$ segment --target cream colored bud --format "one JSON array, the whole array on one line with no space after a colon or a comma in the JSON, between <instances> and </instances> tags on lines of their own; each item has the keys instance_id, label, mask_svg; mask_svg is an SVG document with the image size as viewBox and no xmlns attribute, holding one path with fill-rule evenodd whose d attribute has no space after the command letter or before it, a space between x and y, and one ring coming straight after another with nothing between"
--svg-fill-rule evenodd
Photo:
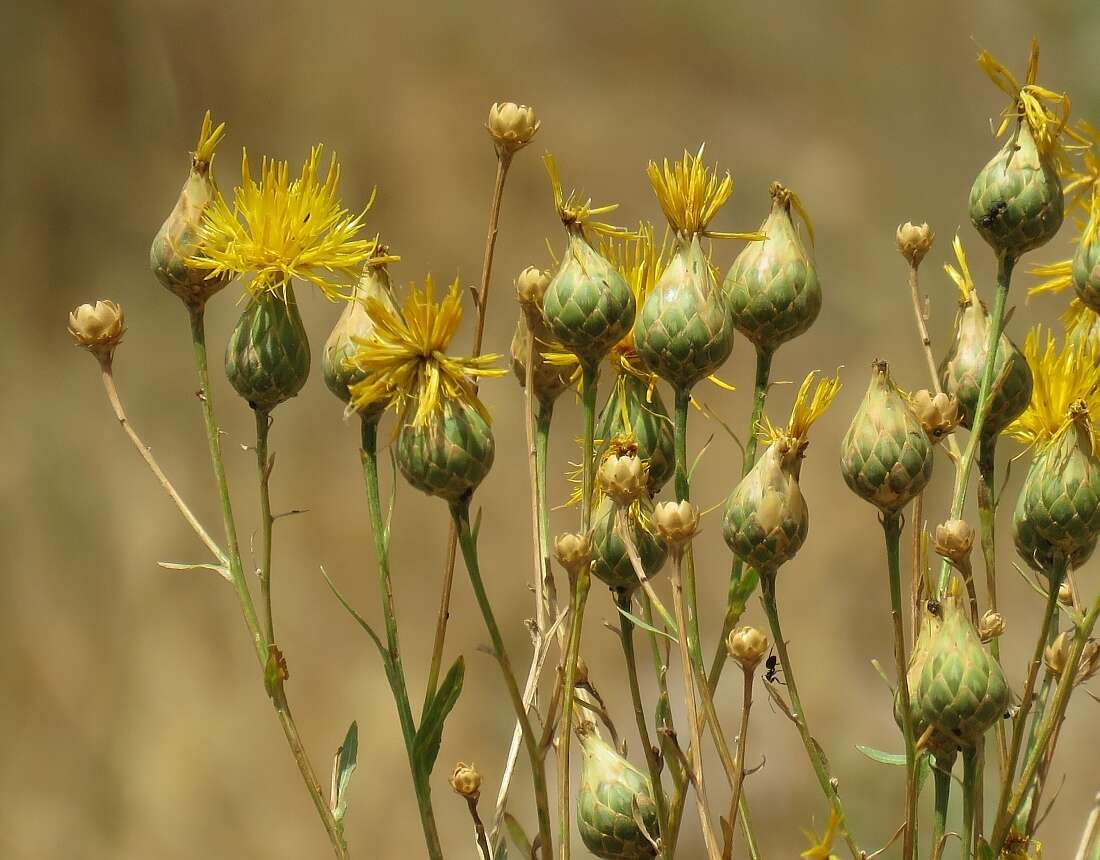
<instances>
[{"instance_id":1,"label":"cream colored bud","mask_svg":"<svg viewBox=\"0 0 1100 860\"><path fill-rule=\"evenodd\" d=\"M663 502L656 505L653 516L654 522L660 535L672 544L676 545L685 543L693 538L699 532L700 514L697 508L689 502L685 500L678 502Z\"/></svg>"},{"instance_id":2,"label":"cream colored bud","mask_svg":"<svg viewBox=\"0 0 1100 860\"><path fill-rule=\"evenodd\" d=\"M487 128L497 147L499 152L512 154L530 143L539 128L540 124L532 107L508 102L494 103L490 109Z\"/></svg>"},{"instance_id":3,"label":"cream colored bud","mask_svg":"<svg viewBox=\"0 0 1100 860\"><path fill-rule=\"evenodd\" d=\"M1005 618L998 612L991 609L984 613L979 622L978 631L980 638L983 643L987 643L1003 634L1007 625Z\"/></svg>"},{"instance_id":4,"label":"cream colored bud","mask_svg":"<svg viewBox=\"0 0 1100 860\"><path fill-rule=\"evenodd\" d=\"M1061 604L1067 606L1074 606L1074 593L1072 584L1068 581L1064 581L1058 590L1058 599Z\"/></svg>"},{"instance_id":5,"label":"cream colored bud","mask_svg":"<svg viewBox=\"0 0 1100 860\"><path fill-rule=\"evenodd\" d=\"M527 267L520 273L515 282L518 300L525 309L534 309L541 314L544 296L551 279L550 273L542 271L535 267Z\"/></svg>"},{"instance_id":6,"label":"cream colored bud","mask_svg":"<svg viewBox=\"0 0 1100 860\"><path fill-rule=\"evenodd\" d=\"M1044 661L1047 668L1053 675L1060 676L1068 663L1072 646L1072 637L1066 632L1062 632L1051 645L1047 646L1044 655Z\"/></svg>"},{"instance_id":7,"label":"cream colored bud","mask_svg":"<svg viewBox=\"0 0 1100 860\"><path fill-rule=\"evenodd\" d=\"M1075 684L1082 684L1092 679L1100 670L1100 642L1094 639L1088 639L1083 648L1080 661L1075 679Z\"/></svg>"},{"instance_id":8,"label":"cream colored bud","mask_svg":"<svg viewBox=\"0 0 1100 860\"><path fill-rule=\"evenodd\" d=\"M743 626L733 629L727 639L727 649L731 657L741 665L744 670L753 670L765 656L769 648L769 639L762 631L750 626Z\"/></svg>"},{"instance_id":9,"label":"cream colored bud","mask_svg":"<svg viewBox=\"0 0 1100 860\"><path fill-rule=\"evenodd\" d=\"M479 798L482 778L475 765L458 762L450 778L450 783L455 792L461 796L475 801Z\"/></svg>"},{"instance_id":10,"label":"cream colored bud","mask_svg":"<svg viewBox=\"0 0 1100 860\"><path fill-rule=\"evenodd\" d=\"M934 233L927 223L915 225L909 221L897 228L896 237L898 248L901 253L913 267L918 267L932 245L934 238Z\"/></svg>"},{"instance_id":11,"label":"cream colored bud","mask_svg":"<svg viewBox=\"0 0 1100 860\"><path fill-rule=\"evenodd\" d=\"M936 527L934 543L935 551L943 557L956 564L962 564L969 556L973 546L975 534L973 529L966 521L959 519L952 519Z\"/></svg>"},{"instance_id":12,"label":"cream colored bud","mask_svg":"<svg viewBox=\"0 0 1100 860\"><path fill-rule=\"evenodd\" d=\"M925 388L913 394L910 400L910 407L922 425L932 443L939 443L957 427L962 417L957 397L942 392L933 394Z\"/></svg>"},{"instance_id":13,"label":"cream colored bud","mask_svg":"<svg viewBox=\"0 0 1100 860\"><path fill-rule=\"evenodd\" d=\"M619 505L627 506L640 498L647 488L647 470L641 459L633 454L618 454L612 453L606 457L600 467L598 475L600 486L604 493Z\"/></svg>"},{"instance_id":14,"label":"cream colored bud","mask_svg":"<svg viewBox=\"0 0 1100 860\"><path fill-rule=\"evenodd\" d=\"M93 304L82 304L70 313L68 328L77 345L85 348L100 357L109 357L120 342L125 332L124 317L122 310L115 302L108 300L101 300Z\"/></svg>"},{"instance_id":15,"label":"cream colored bud","mask_svg":"<svg viewBox=\"0 0 1100 860\"><path fill-rule=\"evenodd\" d=\"M555 556L561 565L569 572L575 572L591 562L591 542L588 536L575 533L564 533L555 538L554 549Z\"/></svg>"}]
</instances>

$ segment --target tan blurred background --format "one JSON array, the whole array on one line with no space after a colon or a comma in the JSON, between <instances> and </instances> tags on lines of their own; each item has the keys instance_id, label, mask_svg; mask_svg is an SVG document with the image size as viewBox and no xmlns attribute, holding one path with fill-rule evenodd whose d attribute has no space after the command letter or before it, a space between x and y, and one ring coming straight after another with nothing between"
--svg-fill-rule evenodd
<instances>
[{"instance_id":1,"label":"tan blurred background","mask_svg":"<svg viewBox=\"0 0 1100 860\"><path fill-rule=\"evenodd\" d=\"M901 772L862 758L855 743L898 749L888 693L869 660L891 661L884 555L873 510L846 490L837 471L837 443L863 392L872 357L891 358L902 386L926 385L893 230L904 219L929 220L940 236L924 268L940 348L950 327L954 294L939 269L959 224L980 286L988 296L992 260L966 221L966 195L975 172L995 150L989 124L1004 100L974 64L975 40L1021 71L1032 34L1043 40L1042 83L1071 92L1077 114L1100 121L1100 10L1094 2L768 3L558 3L50 2L7 4L0 20L4 132L0 137L0 257L5 265L0 519L5 559L0 585L0 856L16 860L130 858L324 858L328 849L263 692L230 588L211 574L165 572L157 560L203 561L203 553L112 421L91 360L69 344L64 315L76 303L110 296L125 305L129 330L116 370L132 420L213 532L219 531L182 307L150 277L147 248L182 183L203 109L230 123L217 165L223 188L234 183L240 146L299 162L317 140L342 156L344 199L354 208L379 184L378 204L367 220L403 257L394 279L478 277L494 157L482 125L490 102L508 98L536 105L544 126L534 147L518 156L507 187L486 344L506 351L515 316L510 279L524 265L546 263L544 237L561 244L539 152L554 150L567 183L622 204L621 221L660 217L642 172L647 160L699 146L733 172L738 186L717 227L753 229L766 214L768 182L779 177L798 191L814 217L826 306L813 330L780 352L775 371L783 380L844 364L845 391L815 432L802 480L815 517L807 545L779 583L809 713L838 773L854 827L868 849L884 841L900 821ZM317 767L325 772L351 718L361 725L360 766L351 788L348 833L356 858L423 856L390 694L370 643L332 599L317 570L322 563L369 618L379 618L354 426L344 422L315 365L307 390L276 412L274 507L310 510L276 526L275 609L292 676L288 690ZM521 397L510 377L483 386L496 420L498 463L480 492L486 575L517 664L525 661L530 557ZM447 655L468 655L467 687L444 736L434 794L448 857L474 857L467 813L444 779L454 760L476 761L494 790L512 720L495 665L477 647L487 640L460 567ZM793 729L758 693L750 757L768 762L747 787L766 858L792 858L805 844L799 828L822 823L825 809ZM407 665L416 702L424 681L446 532L445 506L400 487L392 553ZM1072 707L1052 785L1067 781L1041 833L1049 859L1068 857L1097 788L1096 705L1082 696ZM251 416L215 368L216 393L241 527L246 537L256 525ZM615 616L603 593L594 592L584 651L637 758L619 647L600 623ZM1007 670L1018 687L1039 605L1009 566L1013 549L1005 541L1001 574L1008 615ZM714 436L695 486L698 500L712 505L731 489L739 460L731 440L695 417L692 449ZM699 549L708 651L713 647L730 559L712 515ZM735 428L745 425L753 355L741 339L724 373L740 391L703 395ZM575 404L563 404L555 426L552 491L560 500L579 420ZM338 309L302 289L303 311L316 355ZM215 363L238 310L229 289L211 306L209 329ZM1011 331L1020 340L1030 320L1053 320L1066 300L1044 298L1019 307ZM719 704L735 734L740 682L730 674ZM942 516L948 468L942 459L929 516ZM519 775L516 813L531 824L526 775ZM774 391L772 415L789 409L790 388ZM1062 257L1065 238L1034 258ZM723 270L738 248L716 249ZM555 515L555 530L574 522L571 513ZM754 600L748 620L765 623Z\"/></svg>"}]
</instances>

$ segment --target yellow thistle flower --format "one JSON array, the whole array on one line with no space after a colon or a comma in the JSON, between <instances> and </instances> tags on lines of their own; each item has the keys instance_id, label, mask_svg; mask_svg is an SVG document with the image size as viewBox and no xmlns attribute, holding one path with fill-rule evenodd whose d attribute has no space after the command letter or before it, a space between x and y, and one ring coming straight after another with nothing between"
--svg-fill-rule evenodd
<instances>
[{"instance_id":1,"label":"yellow thistle flower","mask_svg":"<svg viewBox=\"0 0 1100 860\"><path fill-rule=\"evenodd\" d=\"M208 109L204 116L198 141L193 156L193 161L196 166L203 165L211 165L216 147L225 135L227 123L223 122L214 127L211 113Z\"/></svg>"},{"instance_id":2,"label":"yellow thistle flower","mask_svg":"<svg viewBox=\"0 0 1100 860\"><path fill-rule=\"evenodd\" d=\"M1077 125L1079 130L1077 134L1085 144L1079 148L1082 150L1082 165L1079 169L1067 163L1060 166L1059 174L1063 181L1063 192L1066 199L1067 209L1078 207L1091 210L1093 206L1092 200L1100 190L1100 132L1086 120L1080 120Z\"/></svg>"},{"instance_id":3,"label":"yellow thistle flower","mask_svg":"<svg viewBox=\"0 0 1100 860\"><path fill-rule=\"evenodd\" d=\"M765 415L756 428L758 440L770 444L785 439L789 448L801 452L808 443L808 434L811 427L829 407L842 386L839 375L819 379L811 397L814 380L819 371L813 370L806 376L796 396L787 427L776 427Z\"/></svg>"},{"instance_id":4,"label":"yellow thistle flower","mask_svg":"<svg viewBox=\"0 0 1100 860\"><path fill-rule=\"evenodd\" d=\"M458 279L453 282L441 302L434 301L434 282L429 274L422 290L413 283L399 315L374 298L366 299L366 307L375 328L370 338L351 338L358 348L348 361L349 366L365 374L365 378L350 387L349 412L355 412L373 404L382 403L402 414L408 405L414 403L416 410L411 424L423 427L445 399L455 399L472 405L487 422L490 417L476 394L471 378L481 376L501 376L506 370L491 367L501 357L494 354L472 357L450 357L445 352L456 332L462 317L462 292Z\"/></svg>"},{"instance_id":5,"label":"yellow thistle flower","mask_svg":"<svg viewBox=\"0 0 1100 860\"><path fill-rule=\"evenodd\" d=\"M832 845L842 821L840 814L834 808L830 813L825 832L819 838L813 831L807 830L803 831L806 837L811 843L811 847L804 851L799 856L805 860L840 860L832 851Z\"/></svg>"},{"instance_id":6,"label":"yellow thistle flower","mask_svg":"<svg viewBox=\"0 0 1100 860\"><path fill-rule=\"evenodd\" d=\"M353 280L360 265L375 253L375 241L357 238L363 226L362 220L374 197L358 215L351 214L336 197L341 167L333 154L323 181L320 176L321 145L312 149L297 179L291 180L288 162L262 158L259 181L252 178L247 152L242 155L242 182L235 190L232 207L220 192L204 214L200 235L201 251L188 262L209 271L209 276L253 274L248 290L254 295L266 291L282 293L294 277L313 283L329 299L346 298L347 289L331 277L335 274Z\"/></svg>"},{"instance_id":7,"label":"yellow thistle flower","mask_svg":"<svg viewBox=\"0 0 1100 860\"><path fill-rule=\"evenodd\" d=\"M958 265L957 269L949 263L944 263L944 271L957 286L963 303L969 303L974 293L975 287L968 265L960 236L956 234L952 244Z\"/></svg>"},{"instance_id":8,"label":"yellow thistle flower","mask_svg":"<svg viewBox=\"0 0 1100 860\"><path fill-rule=\"evenodd\" d=\"M1069 128L1070 100L1066 94L1058 93L1036 84L1039 58L1039 43L1032 40L1025 80L1022 86L1013 74L987 51L981 50L977 62L996 86L1010 96L1013 103L1002 112L1000 124L996 132L997 138L1005 133L1014 121L1021 118L1028 123L1040 154L1053 156L1059 164L1063 163L1065 152L1064 137L1085 143L1079 134Z\"/></svg>"},{"instance_id":9,"label":"yellow thistle flower","mask_svg":"<svg viewBox=\"0 0 1100 860\"><path fill-rule=\"evenodd\" d=\"M1072 273L1073 260L1072 257L1046 264L1032 265L1028 273L1044 280L1028 289L1028 296L1044 293L1058 293L1073 286L1073 277ZM1088 219L1086 223L1076 218L1077 231L1071 238L1071 244L1075 249L1079 244L1094 241L1100 226L1100 188L1094 190L1089 202Z\"/></svg>"},{"instance_id":10,"label":"yellow thistle flower","mask_svg":"<svg viewBox=\"0 0 1100 860\"><path fill-rule=\"evenodd\" d=\"M707 226L733 193L733 180L728 171L719 179L718 168L708 169L703 162L705 143L694 156L685 150L681 160L671 164L666 157L661 166L651 160L647 167L647 174L662 210L673 229L682 237L702 236L755 241L764 238L758 233L728 233L709 231Z\"/></svg>"},{"instance_id":11,"label":"yellow thistle flower","mask_svg":"<svg viewBox=\"0 0 1100 860\"><path fill-rule=\"evenodd\" d=\"M1078 298L1074 298L1067 309L1060 318L1064 326L1067 341L1083 340L1096 344L1100 344L1100 316Z\"/></svg>"},{"instance_id":12,"label":"yellow thistle flower","mask_svg":"<svg viewBox=\"0 0 1100 860\"><path fill-rule=\"evenodd\" d=\"M634 294L636 306L640 308L667 266L671 249L668 232L664 234L660 245L656 244L654 224L642 221L634 237L605 237L601 239L598 250L623 276ZM624 370L653 383L657 380L652 374L642 368L635 349L633 326L626 334L610 351L609 360Z\"/></svg>"},{"instance_id":13,"label":"yellow thistle flower","mask_svg":"<svg viewBox=\"0 0 1100 860\"><path fill-rule=\"evenodd\" d=\"M1086 340L1068 340L1059 353L1053 333L1048 331L1044 340L1041 327L1036 325L1027 335L1023 352L1032 372L1034 383L1031 401L1026 410L1003 432L1027 446L1042 447L1057 438L1072 422L1072 413L1079 414L1082 408L1091 416L1100 417L1100 352ZM1094 450L1100 438L1095 427L1092 431Z\"/></svg>"},{"instance_id":14,"label":"yellow thistle flower","mask_svg":"<svg viewBox=\"0 0 1100 860\"><path fill-rule=\"evenodd\" d=\"M596 235L626 237L633 236L629 231L604 222L595 220L596 216L607 214L618 209L619 204L609 204L594 207L590 198L585 198L575 189L570 191L568 195L564 194L559 172L553 155L548 152L542 157L550 179L555 203L555 207L563 224L567 226L575 225L581 227L589 238Z\"/></svg>"}]
</instances>

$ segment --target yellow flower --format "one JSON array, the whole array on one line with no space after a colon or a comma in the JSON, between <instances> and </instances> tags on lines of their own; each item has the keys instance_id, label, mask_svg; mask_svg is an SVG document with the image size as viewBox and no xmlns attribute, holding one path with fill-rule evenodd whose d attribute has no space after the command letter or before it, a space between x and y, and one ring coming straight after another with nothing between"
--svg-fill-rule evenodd
<instances>
[{"instance_id":1,"label":"yellow flower","mask_svg":"<svg viewBox=\"0 0 1100 860\"><path fill-rule=\"evenodd\" d=\"M367 298L366 307L375 328L370 338L351 338L358 348L348 365L364 373L366 378L350 387L349 411L356 412L372 404L383 403L402 413L409 404L416 404L413 426L424 426L445 399L456 399L472 404L487 422L489 415L477 396L470 377L503 375L505 370L491 367L500 358L496 354L465 358L452 357L445 354L462 318L462 291L456 278L441 302L435 302L433 280L429 274L422 290L413 284L399 315L375 299Z\"/></svg>"},{"instance_id":2,"label":"yellow flower","mask_svg":"<svg viewBox=\"0 0 1100 860\"><path fill-rule=\"evenodd\" d=\"M1060 318L1064 326L1067 341L1084 340L1100 345L1100 316L1078 298L1074 298L1067 309Z\"/></svg>"},{"instance_id":3,"label":"yellow flower","mask_svg":"<svg viewBox=\"0 0 1100 860\"><path fill-rule=\"evenodd\" d=\"M830 813L826 829L820 838L813 832L805 829L804 833L812 846L798 855L805 860L838 860L837 855L832 853L832 844L842 820L840 816L834 808Z\"/></svg>"},{"instance_id":4,"label":"yellow flower","mask_svg":"<svg viewBox=\"0 0 1100 860\"><path fill-rule=\"evenodd\" d=\"M582 198L578 191L572 189L568 195L564 194L559 172L553 155L548 152L542 157L550 179L556 210L564 226L576 225L581 227L590 241L597 235L626 237L632 235L628 231L603 222L594 220L596 216L607 214L618 209L618 204L609 204L597 207L593 205L590 198Z\"/></svg>"},{"instance_id":5,"label":"yellow flower","mask_svg":"<svg viewBox=\"0 0 1100 860\"><path fill-rule=\"evenodd\" d=\"M952 244L958 265L958 270L950 264L944 264L944 270L959 289L962 302L969 303L974 292L974 283L968 265L960 238L957 233Z\"/></svg>"},{"instance_id":6,"label":"yellow flower","mask_svg":"<svg viewBox=\"0 0 1100 860\"><path fill-rule=\"evenodd\" d=\"M352 280L359 266L375 252L375 241L357 238L363 226L362 221L374 198L358 216L348 212L336 195L341 168L333 154L323 181L320 176L321 145L313 148L297 179L290 180L289 163L263 158L258 182L251 175L247 151L242 156L242 182L235 190L232 207L220 193L204 214L200 235L201 252L188 261L210 272L209 278L228 273L235 276L251 273L253 277L248 288L254 295L266 291L283 292L293 277L306 280L318 287L330 299L346 297L347 289L333 278L334 274Z\"/></svg>"},{"instance_id":7,"label":"yellow flower","mask_svg":"<svg viewBox=\"0 0 1100 860\"><path fill-rule=\"evenodd\" d=\"M1100 188L1100 155L1097 150L1100 145L1100 133L1086 120L1078 121L1079 137L1086 145L1082 146L1082 167L1078 169L1068 164L1060 165L1059 174L1063 181L1063 190L1067 204L1067 209L1078 207L1091 211L1095 206L1094 199Z\"/></svg>"},{"instance_id":8,"label":"yellow flower","mask_svg":"<svg viewBox=\"0 0 1100 860\"><path fill-rule=\"evenodd\" d=\"M764 238L758 233L724 233L709 231L707 226L733 193L733 181L728 171L719 179L717 167L712 171L702 161L705 143L694 156L685 150L681 160L671 164L666 157L660 167L655 161L648 162L647 173L662 210L673 229L685 239L697 235L719 238L758 240Z\"/></svg>"},{"instance_id":9,"label":"yellow flower","mask_svg":"<svg viewBox=\"0 0 1100 860\"><path fill-rule=\"evenodd\" d=\"M1057 293L1073 286L1072 258L1067 258L1053 263L1032 266L1029 270L1029 274L1045 279L1038 284L1029 288L1028 294L1033 295L1046 292ZM1071 244L1075 249L1079 244L1094 240L1100 227L1100 188L1094 188L1089 200L1088 221L1083 223L1080 219L1076 219L1078 231L1071 239Z\"/></svg>"},{"instance_id":10,"label":"yellow flower","mask_svg":"<svg viewBox=\"0 0 1100 860\"><path fill-rule=\"evenodd\" d=\"M1027 409L1003 432L1028 446L1042 446L1049 443L1072 423L1074 413L1084 410L1091 416L1100 416L1100 352L1086 340L1069 341L1058 351L1053 333L1047 332L1044 344L1040 325L1028 332L1023 351L1034 378L1032 397ZM1092 431L1094 449L1097 448L1098 435L1095 427Z\"/></svg>"},{"instance_id":11,"label":"yellow flower","mask_svg":"<svg viewBox=\"0 0 1100 860\"><path fill-rule=\"evenodd\" d=\"M622 275L630 287L635 297L636 307L641 308L649 294L668 265L670 250L668 233L666 232L660 245L656 244L654 226L647 222L640 222L636 235L628 237L606 237L601 239L598 250ZM641 366L635 348L632 325L625 335L611 350L608 357L612 363L642 379L655 383L657 378Z\"/></svg>"},{"instance_id":12,"label":"yellow flower","mask_svg":"<svg viewBox=\"0 0 1100 860\"><path fill-rule=\"evenodd\" d=\"M787 443L788 448L801 454L808 443L808 434L811 427L828 408L842 386L838 375L819 379L811 397L814 380L819 371L810 372L805 378L796 396L792 409L789 422L786 427L775 427L765 415L757 428L757 437L765 443L772 443L783 440Z\"/></svg>"}]
</instances>

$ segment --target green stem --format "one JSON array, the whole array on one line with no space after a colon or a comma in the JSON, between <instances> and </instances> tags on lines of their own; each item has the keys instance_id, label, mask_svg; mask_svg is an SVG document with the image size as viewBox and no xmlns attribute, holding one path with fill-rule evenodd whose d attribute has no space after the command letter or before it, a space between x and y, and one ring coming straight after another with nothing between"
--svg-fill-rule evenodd
<instances>
[{"instance_id":1,"label":"green stem","mask_svg":"<svg viewBox=\"0 0 1100 860\"><path fill-rule=\"evenodd\" d=\"M900 513L886 514L882 521L886 546L889 574L895 665L902 717L906 764L905 818L906 826L903 842L903 858L910 860L915 856L917 821L917 775L915 742L907 677L908 662L904 631L901 577L900 548L902 521Z\"/></svg>"},{"instance_id":2,"label":"green stem","mask_svg":"<svg viewBox=\"0 0 1100 860\"><path fill-rule=\"evenodd\" d=\"M1040 726L1050 703L1057 677L1047 667L1031 716L1031 725L1027 743L1024 749L1024 761L1028 760L1035 750ZM1016 824L1021 833L1030 833L1028 824L1032 817L1033 805L1038 803L1039 780L1035 780L1028 788L1025 798L1016 817ZM1056 610L1052 620L1046 643L1048 648L1057 640L1059 633L1059 617Z\"/></svg>"},{"instance_id":3,"label":"green stem","mask_svg":"<svg viewBox=\"0 0 1100 860\"><path fill-rule=\"evenodd\" d=\"M975 803L978 787L978 780L980 776L978 765L978 753L976 748L963 749L964 778L963 783L963 827L961 847L961 857L965 860L969 860L973 856L974 844Z\"/></svg>"},{"instance_id":4,"label":"green stem","mask_svg":"<svg viewBox=\"0 0 1100 860\"><path fill-rule=\"evenodd\" d=\"M775 571L768 571L761 574L762 600L786 684L794 721L819 784L827 800L841 821L840 828L854 859L863 856L850 830L838 792L832 781L832 777L822 751L811 732L799 694L796 680L779 619L775 589Z\"/></svg>"},{"instance_id":5,"label":"green stem","mask_svg":"<svg viewBox=\"0 0 1100 860\"><path fill-rule=\"evenodd\" d=\"M690 404L690 392L682 387L675 390L674 431L675 455L675 492L677 501L690 501L690 479L687 458L687 423ZM702 657L699 638L699 626L697 593L692 546L689 541L683 552L682 570L686 615L687 650L693 666L702 674Z\"/></svg>"},{"instance_id":6,"label":"green stem","mask_svg":"<svg viewBox=\"0 0 1100 860\"><path fill-rule=\"evenodd\" d=\"M386 673L396 707L429 856L434 860L440 860L443 856L431 799L430 774L421 773L414 755L416 728L409 698L399 642L398 625L389 564L389 543L380 500L377 452L377 416L361 416L361 456L378 573L379 586L387 638Z\"/></svg>"},{"instance_id":7,"label":"green stem","mask_svg":"<svg viewBox=\"0 0 1100 860\"><path fill-rule=\"evenodd\" d=\"M262 609L267 641L271 643L275 642L271 593L272 538L274 520L271 513L269 482L272 465L268 455L268 440L272 419L269 411L257 409L255 413L256 429L256 442L255 451L258 469L261 516L261 566L259 571L262 599Z\"/></svg>"},{"instance_id":8,"label":"green stem","mask_svg":"<svg viewBox=\"0 0 1100 860\"><path fill-rule=\"evenodd\" d=\"M599 368L598 364L586 364L582 365L583 448L582 479L582 519L581 532L587 534L591 528L592 504L594 493L595 471L594 452L595 418Z\"/></svg>"},{"instance_id":9,"label":"green stem","mask_svg":"<svg viewBox=\"0 0 1100 860\"><path fill-rule=\"evenodd\" d=\"M621 641L627 667L628 681L630 689L636 723L648 769L657 810L659 827L662 840L667 832L668 822L668 807L663 787L658 759L647 728L645 710L640 688L634 644L634 623L620 612L619 620ZM620 590L615 593L616 604L623 610L629 612L631 608L630 591ZM663 852L663 856L670 856Z\"/></svg>"},{"instance_id":10,"label":"green stem","mask_svg":"<svg viewBox=\"0 0 1100 860\"><path fill-rule=\"evenodd\" d=\"M942 853L941 843L944 841L952 781L950 765L943 765L937 760L933 766L934 792L934 828L932 840L932 854L933 860L938 860Z\"/></svg>"},{"instance_id":11,"label":"green stem","mask_svg":"<svg viewBox=\"0 0 1100 860\"><path fill-rule=\"evenodd\" d=\"M553 403L540 403L536 418L535 428L536 438L536 465L537 503L539 518L539 544L542 561L542 571L544 578L544 600L549 610L555 610L557 606L557 596L556 585L550 562L549 509L547 494L547 469L550 432L553 410Z\"/></svg>"},{"instance_id":12,"label":"green stem","mask_svg":"<svg viewBox=\"0 0 1100 860\"><path fill-rule=\"evenodd\" d=\"M552 841L544 763L530 719L498 626L481 577L477 548L471 529L469 515L469 497L465 496L450 506L464 560L474 593L492 642L495 656L500 667L511 702L521 729L531 768L543 856L552 856Z\"/></svg>"},{"instance_id":13,"label":"green stem","mask_svg":"<svg viewBox=\"0 0 1100 860\"><path fill-rule=\"evenodd\" d=\"M203 305L190 305L189 309L192 341L210 458L220 498L229 559L228 570L262 671L266 668L270 658L278 657L274 652L269 656L269 643L261 629L249 587L243 571L235 523L221 449L219 430L215 414L209 376ZM302 777L325 828L336 857L346 859L349 855L338 825L331 812L297 729L281 682L276 682L271 689L271 700Z\"/></svg>"},{"instance_id":14,"label":"green stem","mask_svg":"<svg viewBox=\"0 0 1100 860\"><path fill-rule=\"evenodd\" d=\"M987 592L990 610L997 611L998 606L997 593L995 538L996 501L995 494L995 458L997 435L986 435L980 440L977 458L979 475L978 498L981 543L986 575ZM1003 776L1007 764L1008 754L1006 730L1003 721L998 721L995 728L998 746L1000 772ZM991 653L996 661L1000 663L999 637L994 637L990 644Z\"/></svg>"},{"instance_id":15,"label":"green stem","mask_svg":"<svg viewBox=\"0 0 1100 860\"><path fill-rule=\"evenodd\" d=\"M723 624L722 634L717 644L708 679L711 692L716 690L728 656L725 642L730 633L740 620L748 601L758 582L758 574L751 567L746 574L741 558L735 556L732 564L726 614ZM756 351L756 364L753 405L746 437L744 456L741 473L742 480L755 464L757 445L756 427L762 418L770 379L773 351L758 347Z\"/></svg>"},{"instance_id":16,"label":"green stem","mask_svg":"<svg viewBox=\"0 0 1100 860\"><path fill-rule=\"evenodd\" d=\"M978 399L967 445L957 468L950 512L950 519L961 519L966 498L969 478L976 456L988 411L990 392L992 388L997 354L1004 323L1004 319L1012 272L1016 262L1016 258L1002 253L998 259L997 286L992 314L986 352L987 358L981 380ZM946 559L942 562L936 595L942 598L946 590L951 571L950 563Z\"/></svg>"}]
</instances>

